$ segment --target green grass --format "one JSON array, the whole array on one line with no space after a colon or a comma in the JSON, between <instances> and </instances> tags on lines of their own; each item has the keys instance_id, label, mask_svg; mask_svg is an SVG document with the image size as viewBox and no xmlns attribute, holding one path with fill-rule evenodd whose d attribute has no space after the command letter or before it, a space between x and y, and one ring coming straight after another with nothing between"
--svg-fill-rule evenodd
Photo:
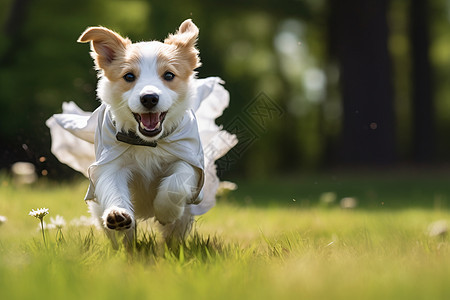
<instances>
[{"instance_id":1,"label":"green grass","mask_svg":"<svg viewBox=\"0 0 450 300\"><path fill-rule=\"evenodd\" d=\"M450 294L450 258L449 237L430 237L427 232L429 225L436 220L450 220L450 213L445 206L450 193L448 185L442 176L404 176L395 180L390 176L342 177L319 176L315 178L302 178L265 182L239 182L239 189L220 201L212 211L197 220L194 233L184 244L167 246L161 240L159 234L151 230L152 223L139 223L136 249L131 252L122 249L113 251L102 232L92 228L68 225L63 228L64 241L58 241L56 229L46 231L48 246L44 246L38 227L38 220L27 215L32 208L46 207L51 210L45 221L60 214L68 221L87 214L83 199L87 182L58 184L45 182L29 187L18 187L5 178L0 180L0 214L7 217L8 221L0 227L0 299L152 299L447 299ZM336 204L325 206L319 202L324 192L333 192L338 200L343 197L356 197L360 206L352 210L343 210Z\"/></svg>"}]
</instances>

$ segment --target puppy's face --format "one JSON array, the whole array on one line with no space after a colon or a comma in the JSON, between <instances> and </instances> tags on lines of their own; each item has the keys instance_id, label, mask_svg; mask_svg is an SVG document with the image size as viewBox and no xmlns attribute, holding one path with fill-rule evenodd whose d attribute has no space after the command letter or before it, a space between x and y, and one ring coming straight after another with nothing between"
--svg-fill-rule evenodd
<instances>
[{"instance_id":1,"label":"puppy's face","mask_svg":"<svg viewBox=\"0 0 450 300\"><path fill-rule=\"evenodd\" d=\"M134 131L144 140L151 141L158 139L166 132L170 132L182 118L183 112L189 105L187 100L189 91L189 83L194 74L194 69L200 66L198 55L195 45L198 35L198 29L191 20L186 20L181 25L177 32L169 37L162 43L157 41L134 43L112 31L102 27L90 27L79 37L79 42L91 42L92 55L100 75L98 94L101 100L109 104L116 124L121 130Z\"/></svg>"}]
</instances>

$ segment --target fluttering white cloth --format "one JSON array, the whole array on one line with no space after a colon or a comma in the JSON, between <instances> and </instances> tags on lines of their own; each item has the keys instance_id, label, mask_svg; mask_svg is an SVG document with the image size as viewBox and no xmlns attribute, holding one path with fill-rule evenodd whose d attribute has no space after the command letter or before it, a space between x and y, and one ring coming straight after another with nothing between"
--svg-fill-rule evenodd
<instances>
[{"instance_id":1,"label":"fluttering white cloth","mask_svg":"<svg viewBox=\"0 0 450 300\"><path fill-rule=\"evenodd\" d=\"M203 175L199 183L198 192L203 191L203 200L198 204L190 205L191 212L195 215L200 215L205 213L215 205L215 197L219 184L219 180L216 174L215 160L221 157L237 144L236 136L227 132L215 124L215 119L220 116L229 103L229 94L221 84L221 79L216 77L195 80L195 93L192 110L186 111L182 122L173 133L158 142L158 147L183 160L195 167ZM107 163L117 158L131 147L149 147L147 146L135 146L121 142L116 139L117 130L110 116L109 108L106 104L102 104L92 113L83 111L73 102L63 103L63 113L54 115L47 120L46 124L50 129L52 140L51 151L59 160L90 178L90 184L85 200L91 200L95 198L95 191L92 178L95 174L96 166Z\"/></svg>"}]
</instances>

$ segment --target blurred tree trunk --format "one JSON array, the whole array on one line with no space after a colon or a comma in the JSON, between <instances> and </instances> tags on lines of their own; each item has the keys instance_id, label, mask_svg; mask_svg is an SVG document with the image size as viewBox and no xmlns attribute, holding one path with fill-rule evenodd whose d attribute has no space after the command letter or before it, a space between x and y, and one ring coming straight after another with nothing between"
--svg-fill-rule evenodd
<instances>
[{"instance_id":1,"label":"blurred tree trunk","mask_svg":"<svg viewBox=\"0 0 450 300\"><path fill-rule=\"evenodd\" d=\"M428 4L426 0L415 0L410 2L410 36L412 56L412 90L413 112L412 120L413 136L413 157L416 162L426 162L431 160L435 151L435 139L434 134L435 130L434 121L434 108L432 78L432 74L429 55L429 50L430 40L429 33Z\"/></svg>"},{"instance_id":2,"label":"blurred tree trunk","mask_svg":"<svg viewBox=\"0 0 450 300\"><path fill-rule=\"evenodd\" d=\"M15 51L20 45L20 32L26 19L27 7L29 0L16 0L11 4L11 8L8 16L3 28L3 32L9 41L8 46L6 50L0 58L0 64L3 68L4 66L12 64L13 56Z\"/></svg>"},{"instance_id":3,"label":"blurred tree trunk","mask_svg":"<svg viewBox=\"0 0 450 300\"><path fill-rule=\"evenodd\" d=\"M385 164L394 162L396 157L395 144L395 122L393 100L393 89L391 81L391 63L387 45L388 33L387 16L388 0L345 0L337 1L329 0L330 18L330 41L331 51L337 59L340 69L340 84L343 103L343 124L341 138L340 157L345 164Z\"/></svg>"},{"instance_id":4,"label":"blurred tree trunk","mask_svg":"<svg viewBox=\"0 0 450 300\"><path fill-rule=\"evenodd\" d=\"M23 27L26 20L27 12L27 5L29 4L29 0L13 0L10 7L11 7L4 24L3 23L2 33L8 41L0 54L0 64L2 72L7 72L8 68L12 67L17 59L17 50L23 47L21 33ZM11 136L5 136L4 131L0 133L0 138L2 141L0 144L0 169L10 166L15 161L27 160L28 153L21 147L20 138L11 139ZM1 117L5 117L2 114ZM10 131L12 128L8 128Z\"/></svg>"}]
</instances>

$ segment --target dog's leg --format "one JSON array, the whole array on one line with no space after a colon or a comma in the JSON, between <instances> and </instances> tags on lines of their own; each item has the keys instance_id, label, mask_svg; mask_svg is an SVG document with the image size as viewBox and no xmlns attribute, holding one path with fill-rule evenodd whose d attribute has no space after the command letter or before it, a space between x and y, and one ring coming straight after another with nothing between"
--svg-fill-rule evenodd
<instances>
[{"instance_id":1,"label":"dog's leg","mask_svg":"<svg viewBox=\"0 0 450 300\"><path fill-rule=\"evenodd\" d=\"M157 220L162 224L171 224L182 217L187 203L189 203L194 200L193 198L198 185L199 175L192 166L182 161L178 161L171 166L168 171L168 175L161 180L154 202L154 208L156 220Z\"/></svg>"},{"instance_id":2,"label":"dog's leg","mask_svg":"<svg viewBox=\"0 0 450 300\"><path fill-rule=\"evenodd\" d=\"M174 222L169 224L159 226L162 234L166 242L170 243L170 241L180 241L186 239L189 234L192 228L192 223L193 225L194 218L190 211L189 206L186 206L182 216Z\"/></svg>"},{"instance_id":3,"label":"dog's leg","mask_svg":"<svg viewBox=\"0 0 450 300\"><path fill-rule=\"evenodd\" d=\"M104 229L113 244L117 247L117 232L123 232L125 236L124 241L125 244L131 244L133 242L135 221L133 208L130 197L130 192L128 186L128 182L130 175L130 171L126 168L120 166L110 165L99 166L97 170L98 178L95 183L95 192L98 204L98 207L94 210L94 214L100 219Z\"/></svg>"}]
</instances>

